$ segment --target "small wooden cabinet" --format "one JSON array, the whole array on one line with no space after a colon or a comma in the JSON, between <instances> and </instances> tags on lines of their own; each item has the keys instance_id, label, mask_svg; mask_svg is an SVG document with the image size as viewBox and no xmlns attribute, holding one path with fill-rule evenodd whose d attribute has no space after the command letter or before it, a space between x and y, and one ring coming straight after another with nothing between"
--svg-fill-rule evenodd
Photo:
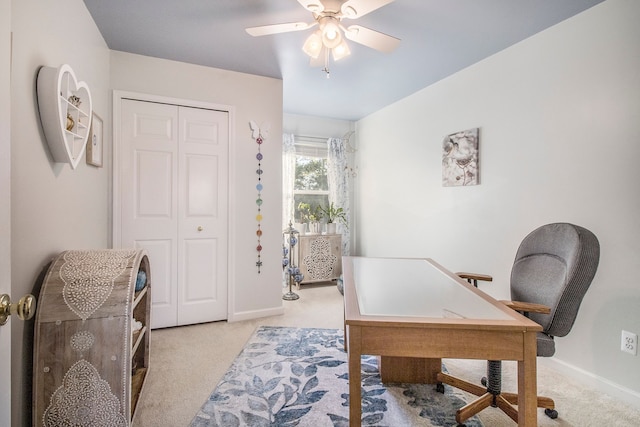
<instances>
[{"instance_id":1,"label":"small wooden cabinet","mask_svg":"<svg viewBox=\"0 0 640 427\"><path fill-rule=\"evenodd\" d=\"M329 234L325 235L299 235L298 265L304 277L302 283L308 283L329 281L338 279L342 273L342 242L340 234Z\"/></svg>"},{"instance_id":2,"label":"small wooden cabinet","mask_svg":"<svg viewBox=\"0 0 640 427\"><path fill-rule=\"evenodd\" d=\"M69 65L64 64L58 68L44 66L39 70L37 80L37 87L38 105L42 127L54 161L58 163L69 163L74 170L83 157L88 139L92 116L92 102L89 88L85 82L77 81L75 74Z\"/></svg>"},{"instance_id":3,"label":"small wooden cabinet","mask_svg":"<svg viewBox=\"0 0 640 427\"><path fill-rule=\"evenodd\" d=\"M145 250L118 250L64 251L52 262L47 273L40 293L36 318L34 343L33 426L93 425L125 427L130 425L149 365L149 337L151 290L149 261ZM135 289L138 280L141 290Z\"/></svg>"}]
</instances>

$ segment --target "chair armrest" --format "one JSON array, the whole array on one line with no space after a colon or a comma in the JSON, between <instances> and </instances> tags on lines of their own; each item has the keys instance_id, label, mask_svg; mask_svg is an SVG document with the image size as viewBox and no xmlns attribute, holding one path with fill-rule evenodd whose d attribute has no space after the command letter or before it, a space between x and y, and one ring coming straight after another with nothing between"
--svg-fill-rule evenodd
<instances>
[{"instance_id":1,"label":"chair armrest","mask_svg":"<svg viewBox=\"0 0 640 427\"><path fill-rule=\"evenodd\" d=\"M476 288L478 287L478 280L482 281L486 281L488 282L492 281L492 276L483 274L472 273L462 272L457 272L456 275L463 279L465 279Z\"/></svg>"},{"instance_id":2,"label":"chair armrest","mask_svg":"<svg viewBox=\"0 0 640 427\"><path fill-rule=\"evenodd\" d=\"M478 281L476 280L491 282L492 280L492 276L488 275L475 273L461 272L457 272L456 275L464 279Z\"/></svg>"},{"instance_id":3,"label":"chair armrest","mask_svg":"<svg viewBox=\"0 0 640 427\"><path fill-rule=\"evenodd\" d=\"M535 313L546 314L550 314L551 310L550 307L540 304L523 302L515 301L504 301L499 301L506 305L510 308L517 311L522 312Z\"/></svg>"}]
</instances>

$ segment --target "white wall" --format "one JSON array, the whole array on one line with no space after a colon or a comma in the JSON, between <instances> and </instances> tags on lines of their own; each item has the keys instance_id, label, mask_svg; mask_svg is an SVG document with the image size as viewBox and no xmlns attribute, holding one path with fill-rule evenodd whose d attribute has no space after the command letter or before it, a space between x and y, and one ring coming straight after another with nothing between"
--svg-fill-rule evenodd
<instances>
[{"instance_id":1,"label":"white wall","mask_svg":"<svg viewBox=\"0 0 640 427\"><path fill-rule=\"evenodd\" d=\"M282 313L281 285L281 210L282 200L281 189L282 81L275 79L113 51L111 55L111 84L112 89L227 105L235 107L235 129L231 130L232 157L236 161L230 166L232 184L237 193L231 195L231 228L229 236L234 263L229 273L229 280L231 303L229 320L238 320ZM263 235L261 239L263 267L259 275L255 264L257 257L256 187L257 145L251 136L250 119L259 124L270 124L269 135L260 149L264 156L262 182L264 186L262 193Z\"/></svg>"},{"instance_id":2,"label":"white wall","mask_svg":"<svg viewBox=\"0 0 640 427\"><path fill-rule=\"evenodd\" d=\"M39 121L36 96L36 78L39 67L46 65L57 67L64 63L70 64L79 80L84 80L90 87L94 108L107 123L110 119L109 106L109 52L82 0L22 0L12 2L11 25L13 34L11 92L11 117L12 271L12 297L17 298L32 291L39 273L52 257L67 249L98 248L106 247L108 243L108 172L110 165L109 156L105 156L105 167L98 169L81 162L75 171L67 165L53 163ZM12 325L12 362L13 426L28 425L31 397L31 335L25 332L24 322L13 320ZM110 131L105 132L105 141L110 141Z\"/></svg>"},{"instance_id":3,"label":"white wall","mask_svg":"<svg viewBox=\"0 0 640 427\"><path fill-rule=\"evenodd\" d=\"M495 282L481 287L498 298L509 298L508 277L517 246L528 232L545 223L563 221L572 222L593 230L602 244L599 271L585 298L571 335L557 339L557 359L604 382L610 382L637 405L640 400L640 359L620 351L621 329L640 333L640 288L637 283L640 254L640 171L637 160L640 156L640 28L637 24L640 2L633 0L609 0L377 112L357 122L359 173L357 183L359 228L357 245L360 255L381 256L432 257L454 271L474 271L493 274ZM446 134L480 126L480 185L466 188L441 187L441 142Z\"/></svg>"}]
</instances>

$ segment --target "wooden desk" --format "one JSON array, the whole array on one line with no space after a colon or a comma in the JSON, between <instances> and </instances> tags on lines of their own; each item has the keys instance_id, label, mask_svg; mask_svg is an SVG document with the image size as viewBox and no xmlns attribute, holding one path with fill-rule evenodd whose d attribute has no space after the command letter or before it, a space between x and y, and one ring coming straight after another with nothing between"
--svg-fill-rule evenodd
<instances>
[{"instance_id":1,"label":"wooden desk","mask_svg":"<svg viewBox=\"0 0 640 427\"><path fill-rule=\"evenodd\" d=\"M543 330L539 325L505 306L472 286L430 259L403 259L344 257L345 345L348 351L350 406L350 427L361 427L361 355L381 355L381 373L389 377L411 375L412 369L402 369L407 362L421 369L416 381L435 382L435 375L440 371L440 358L455 358L493 360L517 360L518 367L519 426L533 427L537 425L536 346L536 332Z\"/></svg>"}]
</instances>

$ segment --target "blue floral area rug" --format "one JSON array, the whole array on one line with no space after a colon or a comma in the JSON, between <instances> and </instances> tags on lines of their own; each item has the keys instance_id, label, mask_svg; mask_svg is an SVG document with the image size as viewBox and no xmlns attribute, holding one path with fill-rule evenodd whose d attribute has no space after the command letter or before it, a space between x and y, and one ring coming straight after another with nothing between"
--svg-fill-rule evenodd
<instances>
[{"instance_id":1,"label":"blue floral area rug","mask_svg":"<svg viewBox=\"0 0 640 427\"><path fill-rule=\"evenodd\" d=\"M320 427L348 427L349 399L348 367L342 330L262 326L258 328L191 423L191 427L282 427L297 426ZM382 384L378 373L377 358L373 356L362 356L362 425L397 427L420 426L456 426L455 411L466 403L460 392L446 385L444 394L436 392L433 384ZM468 427L479 427L483 424L475 417L465 422Z\"/></svg>"}]
</instances>

